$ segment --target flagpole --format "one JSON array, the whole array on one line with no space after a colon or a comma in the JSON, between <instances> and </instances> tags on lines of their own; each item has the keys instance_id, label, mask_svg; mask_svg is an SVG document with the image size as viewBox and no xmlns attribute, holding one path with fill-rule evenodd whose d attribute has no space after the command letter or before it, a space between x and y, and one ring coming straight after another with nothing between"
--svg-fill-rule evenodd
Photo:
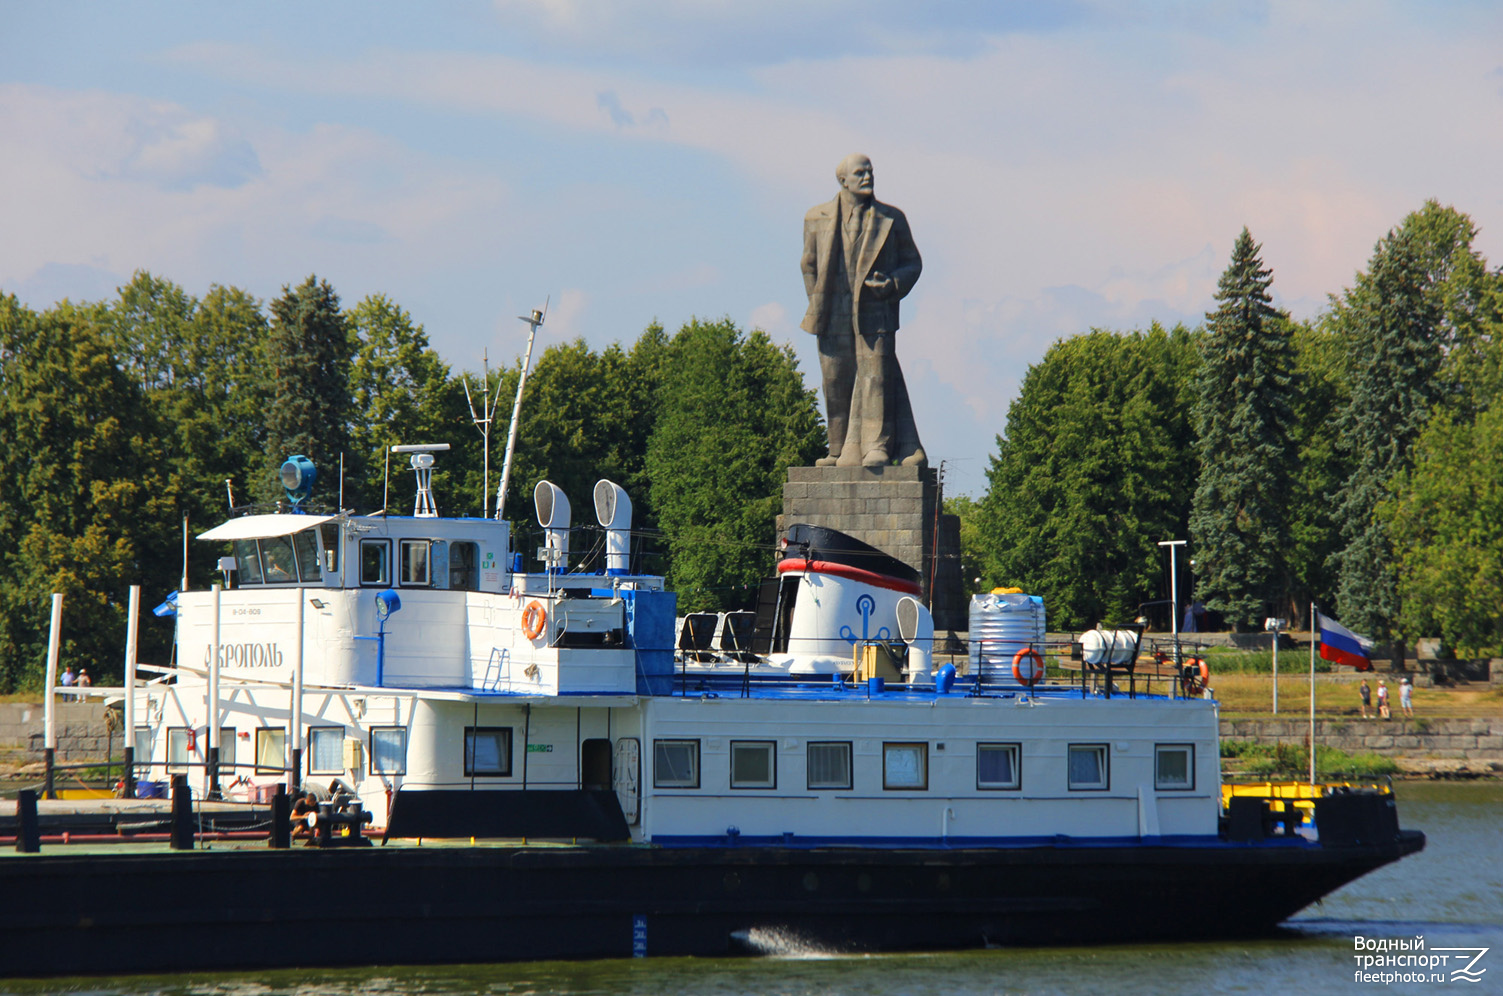
<instances>
[{"instance_id":1,"label":"flagpole","mask_svg":"<svg viewBox=\"0 0 1503 996\"><path fill-rule=\"evenodd\" d=\"M1310 783L1312 787L1316 784L1316 747L1315 724L1315 672L1316 644L1319 639L1320 630L1316 607L1312 601L1311 606L1312 637L1310 645L1310 747L1309 751L1310 771Z\"/></svg>"}]
</instances>

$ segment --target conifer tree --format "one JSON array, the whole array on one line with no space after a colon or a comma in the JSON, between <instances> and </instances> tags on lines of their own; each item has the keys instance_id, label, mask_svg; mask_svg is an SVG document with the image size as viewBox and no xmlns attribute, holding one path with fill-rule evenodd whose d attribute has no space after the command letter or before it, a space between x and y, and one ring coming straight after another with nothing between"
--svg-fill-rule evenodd
<instances>
[{"instance_id":1,"label":"conifer tree","mask_svg":"<svg viewBox=\"0 0 1503 996\"><path fill-rule=\"evenodd\" d=\"M1378 242L1368 270L1334 305L1331 322L1347 340L1351 358L1351 398L1337 425L1353 468L1335 497L1344 546L1335 557L1338 574L1337 610L1346 624L1382 640L1395 636L1402 610L1397 582L1397 558L1385 523L1375 514L1393 479L1411 465L1411 450L1432 413L1432 406L1448 394L1440 374L1446 352L1465 331L1459 330L1448 303L1458 289L1451 277L1471 251L1475 228L1467 216L1431 200Z\"/></svg>"},{"instance_id":2,"label":"conifer tree","mask_svg":"<svg viewBox=\"0 0 1503 996\"><path fill-rule=\"evenodd\" d=\"M317 503L333 505L337 499L339 457L349 449L349 420L352 409L350 387L351 361L355 346L334 288L311 275L297 288L285 287L282 295L271 303L272 322L267 341L267 361L272 374L272 403L267 415L268 452L265 476L251 486L262 498L280 498L275 471L290 454L303 454L313 461L319 474Z\"/></svg>"},{"instance_id":3,"label":"conifer tree","mask_svg":"<svg viewBox=\"0 0 1503 996\"><path fill-rule=\"evenodd\" d=\"M1196 595L1240 630L1252 625L1270 605L1281 610L1288 587L1288 555L1291 537L1286 513L1294 460L1291 399L1295 356L1288 317L1271 304L1272 271L1263 266L1259 247L1245 227L1234 244L1231 261L1218 282L1216 310L1207 314L1206 334L1201 340L1194 415L1201 468L1189 523L1197 564Z\"/></svg>"}]
</instances>

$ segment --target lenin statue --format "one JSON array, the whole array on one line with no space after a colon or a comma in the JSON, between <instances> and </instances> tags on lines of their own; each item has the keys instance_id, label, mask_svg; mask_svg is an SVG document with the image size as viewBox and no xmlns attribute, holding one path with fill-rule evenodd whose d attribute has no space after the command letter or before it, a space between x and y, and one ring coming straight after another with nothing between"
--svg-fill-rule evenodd
<instances>
[{"instance_id":1,"label":"lenin statue","mask_svg":"<svg viewBox=\"0 0 1503 996\"><path fill-rule=\"evenodd\" d=\"M892 463L927 466L927 459L916 430L904 379L895 352L894 341L899 325L899 303L920 277L922 262L903 212L873 198L873 167L867 156L856 154L843 159L835 172L841 189L833 200L813 207L805 216L801 266L809 305L801 328L817 336L827 414L829 450L815 465L882 467Z\"/></svg>"}]
</instances>

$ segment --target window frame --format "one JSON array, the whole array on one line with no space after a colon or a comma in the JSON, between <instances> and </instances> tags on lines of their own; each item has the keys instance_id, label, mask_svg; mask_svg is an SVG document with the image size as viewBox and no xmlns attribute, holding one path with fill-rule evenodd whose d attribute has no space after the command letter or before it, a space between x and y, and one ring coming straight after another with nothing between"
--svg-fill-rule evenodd
<instances>
[{"instance_id":1,"label":"window frame","mask_svg":"<svg viewBox=\"0 0 1503 996\"><path fill-rule=\"evenodd\" d=\"M307 729L308 749L305 756L309 775L344 775L346 770L343 765L343 743L346 731L344 726L311 726ZM332 733L339 738L338 768L318 767L318 750L315 742L320 739L320 734L328 735Z\"/></svg>"},{"instance_id":2,"label":"window frame","mask_svg":"<svg viewBox=\"0 0 1503 996\"><path fill-rule=\"evenodd\" d=\"M300 583L299 568L295 547L291 536L259 537L256 542L260 548L263 583L267 585L295 585ZM271 574L273 563L270 550L274 548L284 549L290 569L290 576L284 578L272 579ZM282 566L277 566L277 570L288 573Z\"/></svg>"},{"instance_id":3,"label":"window frame","mask_svg":"<svg viewBox=\"0 0 1503 996\"><path fill-rule=\"evenodd\" d=\"M480 561L479 545L476 541L458 540L449 542L448 579L448 590L480 591L479 569ZM468 560L469 566L464 572L461 584L455 584L456 563ZM465 548L465 553L456 556L456 551Z\"/></svg>"},{"instance_id":4,"label":"window frame","mask_svg":"<svg viewBox=\"0 0 1503 996\"><path fill-rule=\"evenodd\" d=\"M463 761L465 777L502 778L512 777L514 771L515 735L514 726L467 726L464 730L464 757ZM476 738L478 734L499 734L503 735L504 747L499 753L499 770L478 770L474 764Z\"/></svg>"},{"instance_id":5,"label":"window frame","mask_svg":"<svg viewBox=\"0 0 1503 996\"><path fill-rule=\"evenodd\" d=\"M1106 743L1082 743L1067 745L1067 787L1069 791L1110 791L1110 745ZM1075 784L1070 760L1075 751L1098 751L1101 761L1101 784Z\"/></svg>"},{"instance_id":6,"label":"window frame","mask_svg":"<svg viewBox=\"0 0 1503 996\"><path fill-rule=\"evenodd\" d=\"M730 788L736 790L777 790L777 743L773 740L731 740L729 746L729 764ZM743 779L738 782L736 771L736 757L738 749L746 750L753 749L765 751L767 760L768 778L762 781Z\"/></svg>"},{"instance_id":7,"label":"window frame","mask_svg":"<svg viewBox=\"0 0 1503 996\"><path fill-rule=\"evenodd\" d=\"M929 786L929 745L927 741L884 741L882 748L882 774L884 791L927 791ZM919 756L920 766L919 775L921 783L914 785L894 784L890 778L889 755L902 750L917 748Z\"/></svg>"},{"instance_id":8,"label":"window frame","mask_svg":"<svg viewBox=\"0 0 1503 996\"><path fill-rule=\"evenodd\" d=\"M806 779L806 791L850 791L854 786L853 769L853 746L851 741L812 741L805 744L806 763L805 767ZM815 784L811 776L810 766L812 756L811 751L815 748L843 748L844 758L844 784Z\"/></svg>"},{"instance_id":9,"label":"window frame","mask_svg":"<svg viewBox=\"0 0 1503 996\"><path fill-rule=\"evenodd\" d=\"M976 788L982 791L1017 791L1021 789L1021 742L977 742ZM1012 776L1010 783L990 782L983 780L981 762L982 755L993 750L1003 751L1011 754L1010 765Z\"/></svg>"},{"instance_id":10,"label":"window frame","mask_svg":"<svg viewBox=\"0 0 1503 996\"><path fill-rule=\"evenodd\" d=\"M377 538L373 539L361 538L359 545L357 563L358 578L361 587L372 587L389 588L393 586L393 562L391 540L386 538ZM382 549L384 576L381 580L367 580L365 554L367 549Z\"/></svg>"},{"instance_id":11,"label":"window frame","mask_svg":"<svg viewBox=\"0 0 1503 996\"><path fill-rule=\"evenodd\" d=\"M258 727L255 732L255 746L254 751L255 771L256 775L280 775L286 773L289 756L287 745L287 729L280 727ZM282 744L281 753L281 764L274 767L263 764L263 742L272 734L280 735Z\"/></svg>"},{"instance_id":12,"label":"window frame","mask_svg":"<svg viewBox=\"0 0 1503 996\"><path fill-rule=\"evenodd\" d=\"M696 738L655 738L653 742L653 789L699 789L702 781L702 760L700 740ZM691 753L692 780L686 779L677 781L669 780L661 769L665 766L660 762L660 751L673 746L686 747Z\"/></svg>"},{"instance_id":13,"label":"window frame","mask_svg":"<svg viewBox=\"0 0 1503 996\"><path fill-rule=\"evenodd\" d=\"M1194 791L1196 782L1195 763L1195 744L1187 742L1155 744L1154 758L1155 791ZM1161 754L1170 751L1183 751L1186 756L1186 781L1182 784L1165 784L1161 777L1159 758Z\"/></svg>"},{"instance_id":14,"label":"window frame","mask_svg":"<svg viewBox=\"0 0 1503 996\"><path fill-rule=\"evenodd\" d=\"M238 746L236 740L238 735L235 727L221 727L219 733L219 765L221 772L227 769L233 772L236 760Z\"/></svg>"},{"instance_id":15,"label":"window frame","mask_svg":"<svg viewBox=\"0 0 1503 996\"><path fill-rule=\"evenodd\" d=\"M257 585L264 585L264 574L261 564L259 546L255 538L234 540L231 544L232 554L235 558L237 567L235 581L236 586ZM254 570L247 570L248 566Z\"/></svg>"},{"instance_id":16,"label":"window frame","mask_svg":"<svg viewBox=\"0 0 1503 996\"><path fill-rule=\"evenodd\" d=\"M167 728L166 748L164 757L165 769L169 774L186 773L190 771L193 765L192 755L196 752L197 739L195 728L184 726L172 726ZM175 735L179 734L187 736L184 761L173 761Z\"/></svg>"},{"instance_id":17,"label":"window frame","mask_svg":"<svg viewBox=\"0 0 1503 996\"><path fill-rule=\"evenodd\" d=\"M368 732L367 770L371 776L402 776L406 774L406 761L408 742L407 727L398 725L372 726ZM401 734L400 761L396 769L377 768L376 738L378 733L394 733Z\"/></svg>"},{"instance_id":18,"label":"window frame","mask_svg":"<svg viewBox=\"0 0 1503 996\"><path fill-rule=\"evenodd\" d=\"M406 588L433 588L433 560L432 541L427 539L403 538L398 541L398 561L397 566L398 586ZM422 556L423 580L410 580L408 577L409 551L421 550Z\"/></svg>"}]
</instances>

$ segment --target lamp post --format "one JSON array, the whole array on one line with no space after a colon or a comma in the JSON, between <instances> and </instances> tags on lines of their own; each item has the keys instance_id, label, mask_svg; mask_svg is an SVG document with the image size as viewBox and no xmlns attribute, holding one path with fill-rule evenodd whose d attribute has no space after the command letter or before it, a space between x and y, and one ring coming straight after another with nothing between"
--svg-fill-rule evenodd
<instances>
[{"instance_id":1,"label":"lamp post","mask_svg":"<svg viewBox=\"0 0 1503 996\"><path fill-rule=\"evenodd\" d=\"M1186 545L1187 540L1159 541L1157 545L1169 548L1171 579L1171 601L1172 607L1171 618L1174 648L1174 658L1177 669L1181 663L1181 654L1179 632L1179 619L1177 593L1177 557L1175 547Z\"/></svg>"},{"instance_id":2,"label":"lamp post","mask_svg":"<svg viewBox=\"0 0 1503 996\"><path fill-rule=\"evenodd\" d=\"M1278 657L1279 633L1288 626L1288 620L1283 618L1267 617L1264 624L1265 630L1272 634L1272 673L1273 677L1272 700L1272 715L1278 715Z\"/></svg>"}]
</instances>

